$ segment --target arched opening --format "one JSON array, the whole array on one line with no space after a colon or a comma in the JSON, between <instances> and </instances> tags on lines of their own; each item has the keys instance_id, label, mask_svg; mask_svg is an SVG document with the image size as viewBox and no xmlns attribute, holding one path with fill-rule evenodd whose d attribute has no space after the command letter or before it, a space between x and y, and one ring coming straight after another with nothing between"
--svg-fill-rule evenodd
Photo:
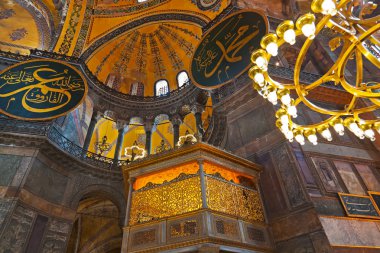
<instances>
[{"instance_id":1,"label":"arched opening","mask_svg":"<svg viewBox=\"0 0 380 253\"><path fill-rule=\"evenodd\" d=\"M159 153L166 150L171 149L174 147L174 139L173 126L170 121L168 115L163 114L156 116L152 130L151 145L151 154Z\"/></svg>"},{"instance_id":2,"label":"arched opening","mask_svg":"<svg viewBox=\"0 0 380 253\"><path fill-rule=\"evenodd\" d=\"M134 145L136 145L145 149L146 139L146 134L143 119L138 117L132 117L130 121L128 126L125 130L124 134L123 145L122 151L120 156L121 160L126 160L129 158L126 156L125 149Z\"/></svg>"},{"instance_id":3,"label":"arched opening","mask_svg":"<svg viewBox=\"0 0 380 253\"><path fill-rule=\"evenodd\" d=\"M144 84L140 82L136 82L132 83L130 90L130 95L139 96L144 96Z\"/></svg>"},{"instance_id":4,"label":"arched opening","mask_svg":"<svg viewBox=\"0 0 380 253\"><path fill-rule=\"evenodd\" d=\"M177 78L178 87L180 88L185 85L189 82L189 77L186 71L182 71L178 73Z\"/></svg>"},{"instance_id":5,"label":"arched opening","mask_svg":"<svg viewBox=\"0 0 380 253\"><path fill-rule=\"evenodd\" d=\"M120 80L120 79L118 75L114 73L110 73L107 78L106 83L107 86L111 88L118 88Z\"/></svg>"},{"instance_id":6,"label":"arched opening","mask_svg":"<svg viewBox=\"0 0 380 253\"><path fill-rule=\"evenodd\" d=\"M155 87L155 96L163 96L168 94L169 92L169 85L167 81L165 80L160 80L156 82Z\"/></svg>"},{"instance_id":7,"label":"arched opening","mask_svg":"<svg viewBox=\"0 0 380 253\"><path fill-rule=\"evenodd\" d=\"M120 252L122 243L122 230L119 224L119 218L120 214L116 205L108 199L100 197L89 197L80 201L77 211L77 216L72 228L72 229L66 252L71 253L103 252L107 253Z\"/></svg>"}]
</instances>

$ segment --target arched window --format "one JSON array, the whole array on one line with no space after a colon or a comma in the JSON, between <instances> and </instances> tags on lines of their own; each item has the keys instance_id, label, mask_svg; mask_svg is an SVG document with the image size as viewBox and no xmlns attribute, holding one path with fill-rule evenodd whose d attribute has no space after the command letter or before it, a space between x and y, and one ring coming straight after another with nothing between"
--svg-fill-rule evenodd
<instances>
[{"instance_id":1,"label":"arched window","mask_svg":"<svg viewBox=\"0 0 380 253\"><path fill-rule=\"evenodd\" d=\"M169 93L169 86L167 81L165 80L160 80L156 82L155 87L155 95L157 96L161 96L165 95Z\"/></svg>"},{"instance_id":2,"label":"arched window","mask_svg":"<svg viewBox=\"0 0 380 253\"><path fill-rule=\"evenodd\" d=\"M140 82L136 82L132 84L130 89L130 93L131 95L140 96L144 96L144 84Z\"/></svg>"},{"instance_id":3,"label":"arched window","mask_svg":"<svg viewBox=\"0 0 380 253\"><path fill-rule=\"evenodd\" d=\"M188 73L187 75L186 71L181 71L183 72L180 72L177 76L178 87L181 87L185 85L189 80Z\"/></svg>"},{"instance_id":4,"label":"arched window","mask_svg":"<svg viewBox=\"0 0 380 253\"><path fill-rule=\"evenodd\" d=\"M118 86L119 80L118 75L114 74L115 73L110 73L107 78L106 83L107 86L111 88L116 88Z\"/></svg>"}]
</instances>

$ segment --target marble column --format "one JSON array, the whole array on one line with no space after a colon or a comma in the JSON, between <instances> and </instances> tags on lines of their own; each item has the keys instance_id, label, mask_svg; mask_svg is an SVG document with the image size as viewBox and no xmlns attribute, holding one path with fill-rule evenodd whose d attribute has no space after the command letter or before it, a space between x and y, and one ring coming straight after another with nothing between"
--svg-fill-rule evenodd
<instances>
[{"instance_id":1,"label":"marble column","mask_svg":"<svg viewBox=\"0 0 380 253\"><path fill-rule=\"evenodd\" d=\"M128 191L127 202L126 213L123 231L122 251L123 252L127 252L128 243L129 233L129 224L130 214L131 204L133 189L133 185L135 181L135 177L134 179L133 177L128 179Z\"/></svg>"},{"instance_id":2,"label":"marble column","mask_svg":"<svg viewBox=\"0 0 380 253\"><path fill-rule=\"evenodd\" d=\"M94 110L92 115L90 123L87 131L85 140L83 145L83 149L85 152L88 151L91 140L92 137L97 123L101 116L99 112L95 110Z\"/></svg>"},{"instance_id":3,"label":"marble column","mask_svg":"<svg viewBox=\"0 0 380 253\"><path fill-rule=\"evenodd\" d=\"M193 114L194 113L196 121L196 126L199 133L200 134L203 136L204 134L204 132L202 120L202 114L204 110L204 106L198 105L194 105L192 109Z\"/></svg>"},{"instance_id":4,"label":"marble column","mask_svg":"<svg viewBox=\"0 0 380 253\"><path fill-rule=\"evenodd\" d=\"M153 124L153 119L146 119L145 124L146 139L145 148L147 152L148 155L151 154L151 140Z\"/></svg>"},{"instance_id":5,"label":"marble column","mask_svg":"<svg viewBox=\"0 0 380 253\"><path fill-rule=\"evenodd\" d=\"M174 143L174 148L176 147L178 140L179 142L180 132L180 126L182 123L182 117L181 119L180 115L175 115L171 118L171 122L173 126Z\"/></svg>"},{"instance_id":6,"label":"marble column","mask_svg":"<svg viewBox=\"0 0 380 253\"><path fill-rule=\"evenodd\" d=\"M208 208L206 192L206 190L205 175L203 165L203 160L198 160L199 170L200 177L201 189L202 204L202 208Z\"/></svg>"},{"instance_id":7,"label":"marble column","mask_svg":"<svg viewBox=\"0 0 380 253\"><path fill-rule=\"evenodd\" d=\"M117 121L116 124L118 131L118 136L116 144L115 152L114 157L114 167L117 167L118 163L117 165L120 156L120 152L122 152L122 147L124 138L124 134L125 126L128 124L124 121Z\"/></svg>"}]
</instances>

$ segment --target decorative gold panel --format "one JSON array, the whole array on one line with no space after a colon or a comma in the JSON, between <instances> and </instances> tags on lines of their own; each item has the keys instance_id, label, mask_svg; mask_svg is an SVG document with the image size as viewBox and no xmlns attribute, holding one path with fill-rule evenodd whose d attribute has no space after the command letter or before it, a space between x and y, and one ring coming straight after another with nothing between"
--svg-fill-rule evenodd
<instances>
[{"instance_id":1,"label":"decorative gold panel","mask_svg":"<svg viewBox=\"0 0 380 253\"><path fill-rule=\"evenodd\" d=\"M192 174L196 174L199 169L198 163L196 162L192 162L190 163L184 164L171 168L166 169L162 171L155 172L150 174L137 177L135 182L133 186L134 190L138 190L150 184L158 185L161 184L171 181L179 176L179 175L184 174L188 175Z\"/></svg>"},{"instance_id":2,"label":"decorative gold panel","mask_svg":"<svg viewBox=\"0 0 380 253\"><path fill-rule=\"evenodd\" d=\"M206 189L208 207L213 210L232 215L237 216L250 221L264 221L264 216L262 207L260 199L258 192L242 187L235 185L231 183L207 176L206 177Z\"/></svg>"},{"instance_id":3,"label":"decorative gold panel","mask_svg":"<svg viewBox=\"0 0 380 253\"><path fill-rule=\"evenodd\" d=\"M146 190L133 192L132 197L132 203L130 217L130 225L133 225L149 221L177 215L200 209L202 205L200 180L199 176L193 176L179 181L173 182L159 186Z\"/></svg>"},{"instance_id":4,"label":"decorative gold panel","mask_svg":"<svg viewBox=\"0 0 380 253\"><path fill-rule=\"evenodd\" d=\"M206 174L213 175L218 175L228 181L232 181L235 183L239 184L241 180L239 179L242 177L249 179L253 179L253 177L249 175L237 172L232 170L213 163L206 161L205 160L203 168Z\"/></svg>"}]
</instances>

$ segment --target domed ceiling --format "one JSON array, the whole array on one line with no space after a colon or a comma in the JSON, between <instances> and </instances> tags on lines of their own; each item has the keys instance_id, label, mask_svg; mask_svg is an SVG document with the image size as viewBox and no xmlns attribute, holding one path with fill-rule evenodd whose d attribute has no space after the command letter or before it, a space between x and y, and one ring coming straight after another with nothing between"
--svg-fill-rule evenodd
<instances>
[{"instance_id":1,"label":"domed ceiling","mask_svg":"<svg viewBox=\"0 0 380 253\"><path fill-rule=\"evenodd\" d=\"M28 1L2 0L0 3L0 50L5 51L10 51L15 53L28 54L30 49L48 50L50 48L55 31L56 32L60 22L63 9L63 0L56 0L52 1L46 0L32 0Z\"/></svg>"},{"instance_id":2,"label":"domed ceiling","mask_svg":"<svg viewBox=\"0 0 380 253\"><path fill-rule=\"evenodd\" d=\"M144 96L154 96L154 86L157 80L165 79L169 84L169 90L178 89L177 76L180 71L188 71L192 55L202 35L202 28L210 22L228 6L231 1L213 0L122 0L78 0L70 1L66 20L54 51L58 53L79 57L85 60L90 71L102 82L120 92L130 93L132 83L138 82L144 84ZM110 86L110 79L113 83Z\"/></svg>"}]
</instances>

